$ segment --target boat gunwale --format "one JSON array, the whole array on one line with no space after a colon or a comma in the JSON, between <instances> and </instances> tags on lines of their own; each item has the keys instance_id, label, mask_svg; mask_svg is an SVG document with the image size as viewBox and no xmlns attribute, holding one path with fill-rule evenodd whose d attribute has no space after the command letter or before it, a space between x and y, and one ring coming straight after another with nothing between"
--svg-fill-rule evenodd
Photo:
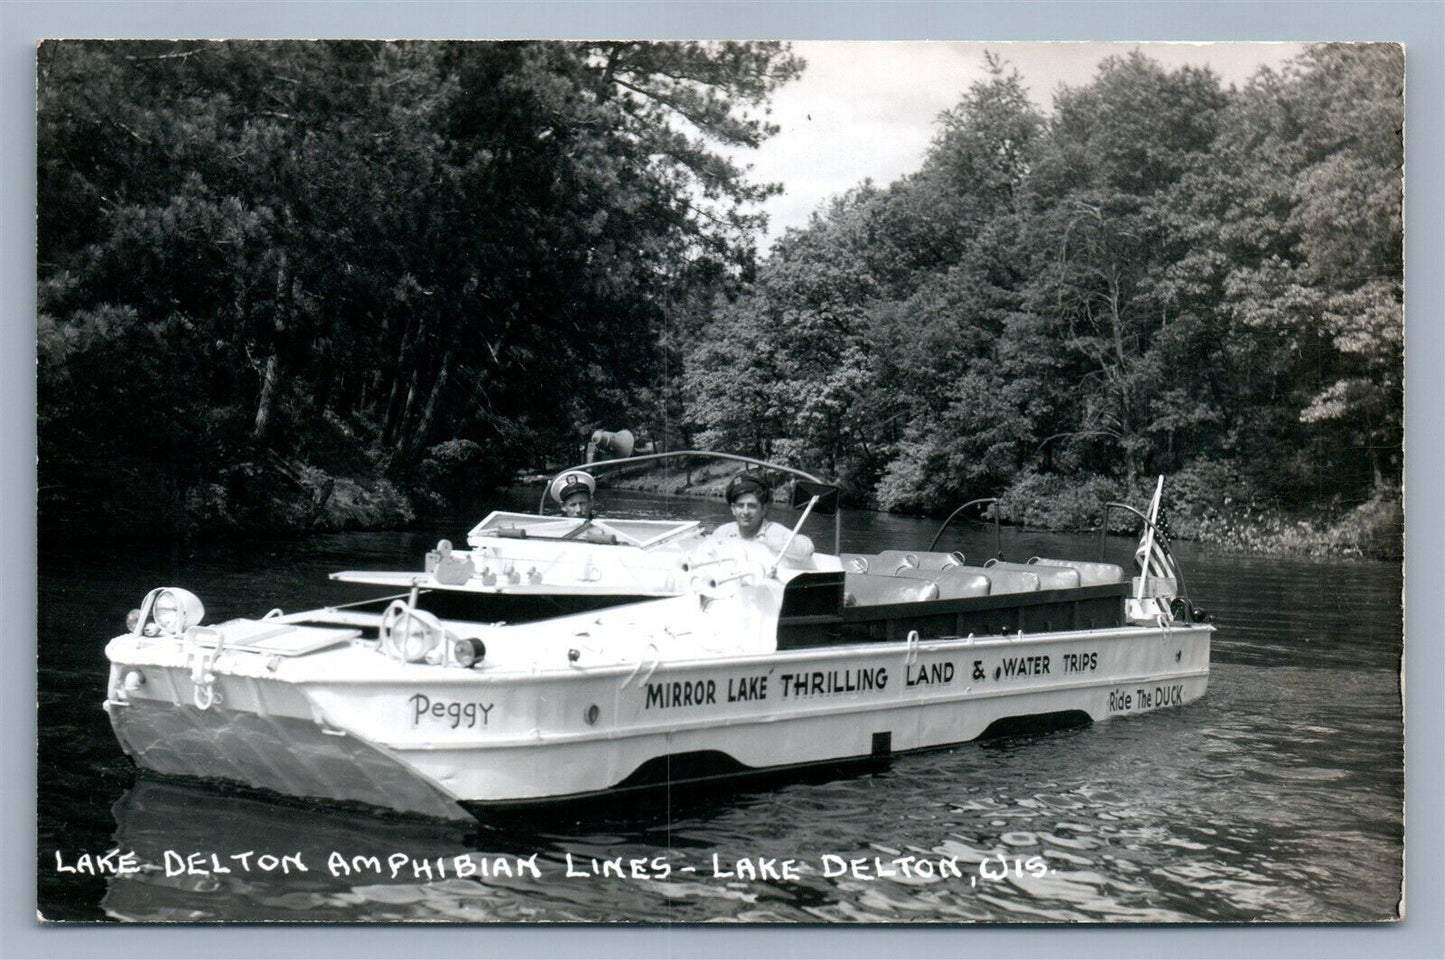
<instances>
[{"instance_id":1,"label":"boat gunwale","mask_svg":"<svg viewBox=\"0 0 1445 960\"><path fill-rule=\"evenodd\" d=\"M836 658L939 653L961 648L977 649L1078 641L1093 638L1122 640L1151 633L1163 638L1176 633L1215 632L1213 624L1171 625L1125 624L1063 631L1043 631L895 640L865 641L763 652L683 659L641 659L588 666L578 662L555 668L499 670L487 673L474 668L448 667L432 664L401 664L385 658L386 665L412 668L407 672L435 678L437 683L482 683L555 682L558 678L573 677L595 680L617 675L634 675L640 667L653 666L653 672L701 668L708 669ZM345 647L332 647L289 658L276 671L263 677L227 671L223 662L212 667L218 674L240 679L268 680L288 685L340 682L350 686L371 686L416 681L417 676L359 676L337 677L334 672L316 679L281 676L282 669L291 665L331 658L362 645L384 657L370 645L353 642ZM185 667L186 644L178 636L175 644L156 644L148 649L176 654L181 661L157 660L143 663L131 657L126 663L167 667ZM239 647L227 647L222 654L242 653L261 658L269 655ZM121 634L112 640L132 639L132 634Z\"/></svg>"}]
</instances>

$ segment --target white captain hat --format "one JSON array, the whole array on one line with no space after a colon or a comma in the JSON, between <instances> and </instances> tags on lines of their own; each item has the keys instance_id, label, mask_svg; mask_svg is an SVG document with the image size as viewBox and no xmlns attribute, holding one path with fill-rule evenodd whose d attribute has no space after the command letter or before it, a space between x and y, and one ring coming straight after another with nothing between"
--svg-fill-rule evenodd
<instances>
[{"instance_id":1,"label":"white captain hat","mask_svg":"<svg viewBox=\"0 0 1445 960\"><path fill-rule=\"evenodd\" d=\"M552 498L559 504L565 503L568 498L579 492L585 492L590 496L595 492L596 482L594 477L586 471L576 470L561 474L551 484L550 491Z\"/></svg>"}]
</instances>

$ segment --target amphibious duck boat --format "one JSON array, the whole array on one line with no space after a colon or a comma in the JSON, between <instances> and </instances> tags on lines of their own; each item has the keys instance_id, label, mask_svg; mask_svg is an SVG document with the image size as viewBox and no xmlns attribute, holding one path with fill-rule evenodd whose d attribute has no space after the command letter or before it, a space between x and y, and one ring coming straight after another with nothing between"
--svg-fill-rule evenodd
<instances>
[{"instance_id":1,"label":"amphibious duck boat","mask_svg":"<svg viewBox=\"0 0 1445 960\"><path fill-rule=\"evenodd\" d=\"M207 624L200 599L176 586L153 589L107 649L111 667L105 706L123 748L143 767L166 774L222 779L303 797L350 801L443 818L721 777L847 762L963 742L1022 718L1102 719L1188 703L1206 693L1212 627L1197 621L1163 537L1155 530L1158 490L1144 521L1137 577L1108 563L1052 559L974 564L958 553L884 551L874 554L772 552L754 541L712 542L696 522L565 518L494 512L470 532L467 551L441 543L417 572L341 573L337 579L400 590L371 602ZM836 503L836 489L786 467L730 456L793 477L793 502L805 518ZM541 618L518 623L487 612L487 603L542 602ZM544 606L560 600L594 608L549 616ZM481 613L465 618L433 612L458 601Z\"/></svg>"}]
</instances>

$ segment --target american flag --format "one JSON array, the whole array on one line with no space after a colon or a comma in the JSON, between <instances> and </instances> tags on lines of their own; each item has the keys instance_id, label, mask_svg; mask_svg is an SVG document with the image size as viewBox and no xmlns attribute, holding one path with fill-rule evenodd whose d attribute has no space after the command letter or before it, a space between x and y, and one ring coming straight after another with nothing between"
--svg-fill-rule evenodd
<instances>
[{"instance_id":1,"label":"american flag","mask_svg":"<svg viewBox=\"0 0 1445 960\"><path fill-rule=\"evenodd\" d=\"M1160 520L1163 479L1162 474L1158 479L1155 491L1146 514L1150 522L1146 527L1135 555L1136 562L1140 565L1141 575L1146 578L1172 579L1176 577L1176 572L1155 531L1160 528ZM1141 582L1141 596L1144 587Z\"/></svg>"}]
</instances>

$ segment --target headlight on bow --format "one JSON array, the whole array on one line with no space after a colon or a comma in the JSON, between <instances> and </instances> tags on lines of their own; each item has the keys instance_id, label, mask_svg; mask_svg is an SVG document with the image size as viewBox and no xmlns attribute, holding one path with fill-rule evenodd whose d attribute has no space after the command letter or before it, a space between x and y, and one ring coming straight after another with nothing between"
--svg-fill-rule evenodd
<instances>
[{"instance_id":1,"label":"headlight on bow","mask_svg":"<svg viewBox=\"0 0 1445 960\"><path fill-rule=\"evenodd\" d=\"M446 634L439 621L429 613L409 607L404 601L397 600L384 612L379 632L382 649L390 656L403 662L422 663L442 642Z\"/></svg>"},{"instance_id":2,"label":"headlight on bow","mask_svg":"<svg viewBox=\"0 0 1445 960\"><path fill-rule=\"evenodd\" d=\"M136 617L136 623L145 628L147 617L161 633L179 634L191 627L200 624L205 615L205 607L196 595L182 588L164 587L152 591L142 603L140 616Z\"/></svg>"}]
</instances>

